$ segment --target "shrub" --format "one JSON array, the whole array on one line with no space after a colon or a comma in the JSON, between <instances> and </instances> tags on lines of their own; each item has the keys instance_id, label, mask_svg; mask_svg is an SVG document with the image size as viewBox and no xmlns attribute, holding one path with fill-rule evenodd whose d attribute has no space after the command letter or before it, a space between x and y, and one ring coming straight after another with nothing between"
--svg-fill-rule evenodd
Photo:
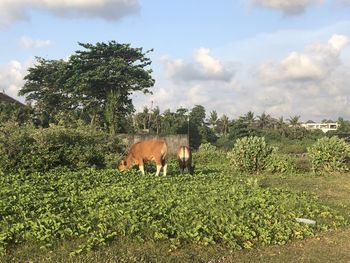
<instances>
[{"instance_id":1,"label":"shrub","mask_svg":"<svg viewBox=\"0 0 350 263\"><path fill-rule=\"evenodd\" d=\"M29 125L20 126L10 121L0 128L0 168L5 172L26 171L24 172L47 171L57 167L66 167L72 170L78 170L89 167L103 168L112 166L117 164L121 145L117 138L112 138L101 131L87 127L79 126L76 128L69 128L57 125L53 125L48 128L35 128Z\"/></svg>"},{"instance_id":2,"label":"shrub","mask_svg":"<svg viewBox=\"0 0 350 263\"><path fill-rule=\"evenodd\" d=\"M306 156L295 157L295 163L296 169L297 171L302 173L306 173L311 171L311 164L309 158Z\"/></svg>"},{"instance_id":3,"label":"shrub","mask_svg":"<svg viewBox=\"0 0 350 263\"><path fill-rule=\"evenodd\" d=\"M227 136L224 136L224 135L219 138L218 139L215 144L219 149L223 149L223 150L227 151L233 148L234 144L234 141Z\"/></svg>"},{"instance_id":4,"label":"shrub","mask_svg":"<svg viewBox=\"0 0 350 263\"><path fill-rule=\"evenodd\" d=\"M205 163L211 162L212 163L222 162L226 160L227 160L227 154L223 150L219 150L216 146L209 143L205 143L200 145L197 151L193 153L193 160L194 162Z\"/></svg>"},{"instance_id":5,"label":"shrub","mask_svg":"<svg viewBox=\"0 0 350 263\"><path fill-rule=\"evenodd\" d=\"M230 153L229 156L231 162L236 169L243 172L256 173L265 170L271 155L274 149L264 141L266 140L262 137L258 137L254 136L252 137L245 137L237 140L233 149Z\"/></svg>"},{"instance_id":6,"label":"shrub","mask_svg":"<svg viewBox=\"0 0 350 263\"><path fill-rule=\"evenodd\" d=\"M316 172L324 171L327 172L341 172L349 170L346 164L347 159L349 159L350 155L350 146L344 140L337 137L323 137L317 141L314 145L308 148L308 155L310 159L313 171Z\"/></svg>"},{"instance_id":7,"label":"shrub","mask_svg":"<svg viewBox=\"0 0 350 263\"><path fill-rule=\"evenodd\" d=\"M277 150L274 149L269 158L267 162L266 169L268 171L272 173L287 173L292 172L296 170L296 166L295 161L293 158L288 155L284 154L279 154L278 155Z\"/></svg>"}]
</instances>

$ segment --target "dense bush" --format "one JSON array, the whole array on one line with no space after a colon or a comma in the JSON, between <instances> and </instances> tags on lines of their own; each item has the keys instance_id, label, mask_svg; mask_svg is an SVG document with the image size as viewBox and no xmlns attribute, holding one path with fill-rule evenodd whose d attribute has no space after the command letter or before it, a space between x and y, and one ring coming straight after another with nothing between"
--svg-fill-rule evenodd
<instances>
[{"instance_id":1,"label":"dense bush","mask_svg":"<svg viewBox=\"0 0 350 263\"><path fill-rule=\"evenodd\" d=\"M20 171L30 172L37 171L46 171L58 167L66 167L73 170L77 170L89 167L95 167L100 168L117 165L119 157L118 152L121 152L121 144L117 138L112 138L100 131L86 127L81 126L70 128L53 125L48 128L36 128L28 125L20 126L13 122L9 122L0 127L0 167L5 173Z\"/></svg>"},{"instance_id":2,"label":"dense bush","mask_svg":"<svg viewBox=\"0 0 350 263\"><path fill-rule=\"evenodd\" d=\"M311 161L312 166L312 170L315 172L323 171L330 172L341 172L349 170L346 163L350 156L350 145L343 140L335 136L330 138L328 137L324 137L320 139L312 146L308 148L308 155Z\"/></svg>"},{"instance_id":3,"label":"dense bush","mask_svg":"<svg viewBox=\"0 0 350 263\"><path fill-rule=\"evenodd\" d=\"M234 141L230 138L228 136L222 135L222 136L218 138L215 144L218 148L223 150L227 151L233 148L234 144Z\"/></svg>"},{"instance_id":4,"label":"dense bush","mask_svg":"<svg viewBox=\"0 0 350 263\"><path fill-rule=\"evenodd\" d=\"M245 137L237 140L233 149L229 154L229 158L235 169L243 172L256 173L262 171L266 169L271 155L274 149L264 141L266 140L262 137L251 136L253 137Z\"/></svg>"},{"instance_id":5,"label":"dense bush","mask_svg":"<svg viewBox=\"0 0 350 263\"><path fill-rule=\"evenodd\" d=\"M22 105L15 103L5 102L1 102L0 100L0 123L4 123L11 120L14 121L24 123L28 123L32 121L32 116L33 110L30 106L26 105Z\"/></svg>"},{"instance_id":6,"label":"dense bush","mask_svg":"<svg viewBox=\"0 0 350 263\"><path fill-rule=\"evenodd\" d=\"M221 163L227 160L227 153L224 151L217 148L216 146L209 143L205 143L200 145L197 151L193 152L193 162L206 163L210 162L213 163L221 162Z\"/></svg>"},{"instance_id":7,"label":"dense bush","mask_svg":"<svg viewBox=\"0 0 350 263\"><path fill-rule=\"evenodd\" d=\"M266 170L269 172L274 173L288 173L293 172L296 170L296 166L295 159L288 155L284 154L280 154L274 149L272 153L268 159L266 166Z\"/></svg>"},{"instance_id":8,"label":"dense bush","mask_svg":"<svg viewBox=\"0 0 350 263\"><path fill-rule=\"evenodd\" d=\"M311 171L311 164L310 160L307 155L302 156L298 157L297 157L293 160L295 160L295 166L297 171L303 173L307 173Z\"/></svg>"}]
</instances>

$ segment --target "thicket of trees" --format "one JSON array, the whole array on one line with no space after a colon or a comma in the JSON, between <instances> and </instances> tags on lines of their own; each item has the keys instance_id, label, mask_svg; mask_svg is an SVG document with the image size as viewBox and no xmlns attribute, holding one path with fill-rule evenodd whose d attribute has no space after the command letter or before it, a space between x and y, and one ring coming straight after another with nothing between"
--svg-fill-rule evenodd
<instances>
[{"instance_id":1,"label":"thicket of trees","mask_svg":"<svg viewBox=\"0 0 350 263\"><path fill-rule=\"evenodd\" d=\"M35 65L29 69L25 82L19 94L26 97L29 106L22 107L18 105L6 103L0 103L0 124L12 120L21 124L30 123L37 127L45 128L51 124L74 125L78 122L88 126L98 128L112 135L119 133L146 133L163 135L170 134L185 134L189 133L190 145L196 149L201 143L214 143L219 147L230 148L237 139L247 136L263 136L270 141L287 139L292 140L302 140L306 138L317 138L324 134L320 131L310 132L300 126L300 116L292 116L285 120L281 117L275 118L266 113L256 116L252 110L235 119L231 119L226 115L219 116L216 111L207 112L203 105L195 105L191 109L179 108L174 111L166 108L162 113L159 107L145 107L140 113L135 111L130 95L135 92L151 93L155 81L152 77L151 62L147 55L152 49L145 52L140 48L135 48L127 44L120 44L113 41L109 42L92 44L79 43L83 50L78 50L66 60L48 60L37 56ZM350 122L340 117L337 121L340 125L337 134L345 134L350 132Z\"/></svg>"},{"instance_id":2,"label":"thicket of trees","mask_svg":"<svg viewBox=\"0 0 350 263\"><path fill-rule=\"evenodd\" d=\"M41 126L46 126L50 123L56 123L65 118L80 119L93 126L104 126L111 133L127 131L126 118L135 110L129 95L136 91L149 92L154 83L151 75L152 71L149 67L151 60L145 56L152 50L143 52L141 48L133 48L126 44L119 44L114 41L106 43L89 44L79 43L79 45L85 49L76 51L68 60L48 60L38 57L35 66L31 68L25 78L25 84L18 94L26 96L27 100L34 102L34 110L36 114L36 119Z\"/></svg>"}]
</instances>

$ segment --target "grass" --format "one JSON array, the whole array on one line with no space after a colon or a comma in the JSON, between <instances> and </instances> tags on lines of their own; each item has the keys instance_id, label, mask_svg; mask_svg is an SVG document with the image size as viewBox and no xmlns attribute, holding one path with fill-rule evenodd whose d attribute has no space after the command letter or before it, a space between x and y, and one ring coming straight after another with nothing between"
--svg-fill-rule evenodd
<instances>
[{"instance_id":1,"label":"grass","mask_svg":"<svg viewBox=\"0 0 350 263\"><path fill-rule=\"evenodd\" d=\"M315 175L310 173L308 174L299 174L288 176L282 176L266 175L259 180L260 185L264 187L270 187L299 190L315 193L323 203L332 207L341 212L344 217L350 222L350 174L349 174Z\"/></svg>"},{"instance_id":2,"label":"grass","mask_svg":"<svg viewBox=\"0 0 350 263\"><path fill-rule=\"evenodd\" d=\"M129 240L122 240L111 244L96 251L91 252L73 257L69 257L69 249L72 244L76 245L74 241L59 244L52 250L39 251L37 247L28 245L19 247L12 255L7 255L3 262L73 262L82 263L89 262L93 263L104 262L220 262L224 263L235 262L318 262L350 262L350 254L349 250L350 244L350 229L344 229L321 233L315 237L304 240L293 241L284 246L272 246L264 248L238 251L216 246L206 247L191 246L171 251L166 244L148 242L141 245Z\"/></svg>"},{"instance_id":3,"label":"grass","mask_svg":"<svg viewBox=\"0 0 350 263\"><path fill-rule=\"evenodd\" d=\"M33 244L23 244L10 250L6 256L0 258L0 262L225 262L341 262L350 262L350 227L320 233L313 237L303 240L295 240L281 246L269 246L256 249L236 250L220 246L204 246L190 245L172 250L167 242L147 242L141 243L125 238L119 240L97 250L72 257L68 256L72 247L76 247L80 240L71 240L63 243L59 241L50 248L41 249ZM350 174L325 175L319 176L310 173L308 174L296 174L283 176L269 175L257 175L258 182L261 187L300 190L316 194L321 202L339 211L350 222Z\"/></svg>"}]
</instances>

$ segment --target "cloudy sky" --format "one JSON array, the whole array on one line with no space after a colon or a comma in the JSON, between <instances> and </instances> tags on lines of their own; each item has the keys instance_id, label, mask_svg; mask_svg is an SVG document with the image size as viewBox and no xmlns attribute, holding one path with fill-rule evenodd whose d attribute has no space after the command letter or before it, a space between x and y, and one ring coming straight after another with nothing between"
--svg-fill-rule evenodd
<instances>
[{"instance_id":1,"label":"cloudy sky","mask_svg":"<svg viewBox=\"0 0 350 263\"><path fill-rule=\"evenodd\" d=\"M0 91L24 101L17 93L23 84L23 78L37 56L49 59L59 59L66 58L80 48L76 42L93 43L114 40L120 43L129 43L134 47L143 47L145 51L153 48L154 52L150 53L154 78L156 82L152 95L133 94L136 109L140 110L145 106L159 106L161 111L183 107L190 108L198 104L203 105L208 112L216 110L219 115L226 114L233 119L252 110L257 116L264 112L275 117L282 116L286 119L299 114L303 121L309 120L336 119L340 116L350 120L350 0L223 0L219 1L205 0L179 0L173 1L147 0L0 0Z\"/></svg>"}]
</instances>

